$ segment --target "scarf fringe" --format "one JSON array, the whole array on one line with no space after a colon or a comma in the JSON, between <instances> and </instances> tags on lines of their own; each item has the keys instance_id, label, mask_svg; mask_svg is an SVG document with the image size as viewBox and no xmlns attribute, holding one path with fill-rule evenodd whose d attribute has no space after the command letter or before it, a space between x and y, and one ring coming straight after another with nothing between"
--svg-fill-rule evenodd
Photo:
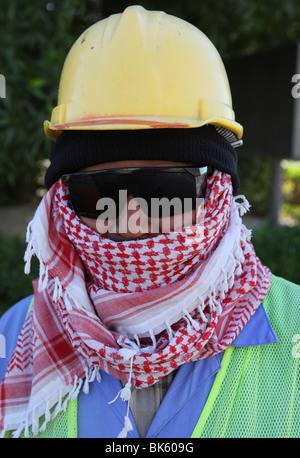
<instances>
[{"instance_id":1,"label":"scarf fringe","mask_svg":"<svg viewBox=\"0 0 300 458\"><path fill-rule=\"evenodd\" d=\"M39 263L39 270L38 287L38 291L41 292L45 291L48 285L49 281L49 266L45 264L43 260L39 249L37 243L37 239L34 234L33 227L34 219L28 223L26 233L26 237L27 247L24 256L25 265L24 268L24 273L29 275L31 267L31 260L33 256L37 256ZM70 295L68 288L64 289L59 277L53 277L54 285L53 293L52 298L54 303L58 302L62 297L65 303L68 313L75 307L79 310L83 310L81 304L77 301L75 297Z\"/></svg>"},{"instance_id":2,"label":"scarf fringe","mask_svg":"<svg viewBox=\"0 0 300 458\"><path fill-rule=\"evenodd\" d=\"M94 366L85 370L85 377L81 378L75 377L73 384L70 387L70 391L66 394L63 392L69 390L59 390L54 396L55 400L51 404L49 399L45 402L35 407L27 412L25 420L20 423L19 427L12 432L12 438L18 438L23 434L25 438L29 438L31 435L36 436L40 433L44 432L49 422L55 419L60 412L65 412L67 407L68 402L77 398L81 390L87 395L89 392L89 383L93 382L96 379L100 384L101 380L101 376L99 366ZM13 431L13 426L8 426L1 431L0 438L3 438L9 432ZM43 411L44 419L43 423L40 426L40 420L41 416L37 413L42 410Z\"/></svg>"},{"instance_id":3,"label":"scarf fringe","mask_svg":"<svg viewBox=\"0 0 300 458\"><path fill-rule=\"evenodd\" d=\"M127 414L124 418L124 427L120 433L119 432L118 438L127 438L127 433L132 430L133 430L133 427L128 415Z\"/></svg>"},{"instance_id":4,"label":"scarf fringe","mask_svg":"<svg viewBox=\"0 0 300 458\"><path fill-rule=\"evenodd\" d=\"M243 216L250 210L251 206L249 202L244 195L238 195L233 198L233 200L236 204L237 206L237 210L238 210L241 217ZM243 201L239 203L236 201L240 200Z\"/></svg>"}]
</instances>

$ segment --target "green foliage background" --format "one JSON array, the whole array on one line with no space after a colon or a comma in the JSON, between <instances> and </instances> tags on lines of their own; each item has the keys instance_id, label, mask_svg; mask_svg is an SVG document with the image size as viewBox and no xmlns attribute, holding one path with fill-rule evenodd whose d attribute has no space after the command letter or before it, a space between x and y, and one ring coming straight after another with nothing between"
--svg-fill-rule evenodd
<instances>
[{"instance_id":1,"label":"green foliage background","mask_svg":"<svg viewBox=\"0 0 300 458\"><path fill-rule=\"evenodd\" d=\"M0 204L25 201L29 199L36 187L36 177L38 169L38 159L47 157L49 143L43 133L43 122L49 115L57 97L57 92L60 71L67 51L71 44L78 27L78 13L83 14L81 1L60 1L56 13L46 10L47 2L39 0L9 0L1 3L0 26L1 33L0 40L0 73L6 77L6 98L0 101Z\"/></svg>"}]
</instances>

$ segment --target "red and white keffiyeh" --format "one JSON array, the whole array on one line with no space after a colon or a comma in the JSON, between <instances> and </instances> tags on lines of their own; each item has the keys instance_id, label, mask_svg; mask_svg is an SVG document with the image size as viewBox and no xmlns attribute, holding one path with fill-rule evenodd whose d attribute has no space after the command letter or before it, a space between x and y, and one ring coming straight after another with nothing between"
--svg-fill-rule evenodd
<instances>
[{"instance_id":1,"label":"red and white keffiyeh","mask_svg":"<svg viewBox=\"0 0 300 458\"><path fill-rule=\"evenodd\" d=\"M130 397L130 388L144 388L150 386L182 364L206 358L224 350L231 344L254 313L265 296L271 284L271 273L256 256L250 240L250 232L242 225L241 215L246 211L247 203L243 197L233 199L230 176L216 171L209 179L205 202L204 235L197 238L197 227L192 227L142 240L114 242L87 228L72 210L66 187L58 182L47 193L37 210L28 232L28 246L26 254L26 270L29 271L31 255L36 254L40 263L40 275L34 286L34 305L29 312L1 387L0 414L0 431L14 430L17 438L23 430L26 436L31 425L34 435L45 429L47 423L66 407L68 400L76 398L80 390L88 393L88 385L96 376L99 382L101 369L127 383L120 394L127 401ZM126 436L129 418L121 435ZM43 414L46 420L39 426L39 419Z\"/></svg>"}]
</instances>

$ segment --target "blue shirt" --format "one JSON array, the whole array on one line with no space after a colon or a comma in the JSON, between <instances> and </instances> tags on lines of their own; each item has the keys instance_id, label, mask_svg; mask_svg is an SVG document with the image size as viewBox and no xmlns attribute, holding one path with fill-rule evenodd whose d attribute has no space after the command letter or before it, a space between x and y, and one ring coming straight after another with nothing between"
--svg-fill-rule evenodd
<instances>
[{"instance_id":1,"label":"blue shirt","mask_svg":"<svg viewBox=\"0 0 300 458\"><path fill-rule=\"evenodd\" d=\"M147 434L147 438L177 438L190 437L200 416L213 384L217 373L221 367L222 352L210 358L182 365L178 370L176 375L157 412ZM89 384L89 394L80 393L78 399L78 437L94 437L116 438L124 426L124 417L127 411L127 404L119 396L116 401L110 404L122 387L121 382L107 373L101 371L102 380L100 384L97 380ZM6 358L0 358L0 382L3 377L25 319L31 298L29 297L24 299L7 311L0 320L0 334L6 339ZM262 304L261 304L254 315L231 345L235 347L242 347L268 344L277 342L277 339ZM139 437L131 412L128 412L134 429L128 433L128 438L135 438Z\"/></svg>"}]
</instances>

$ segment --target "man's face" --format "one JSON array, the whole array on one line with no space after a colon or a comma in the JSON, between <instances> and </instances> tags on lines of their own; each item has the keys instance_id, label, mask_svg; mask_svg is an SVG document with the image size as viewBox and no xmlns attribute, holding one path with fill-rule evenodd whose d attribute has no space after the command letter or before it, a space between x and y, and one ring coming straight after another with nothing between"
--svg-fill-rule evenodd
<instances>
[{"instance_id":1,"label":"man's face","mask_svg":"<svg viewBox=\"0 0 300 458\"><path fill-rule=\"evenodd\" d=\"M164 228L166 222L171 230L181 229L183 218L182 214L169 217L169 221L165 222L165 218L151 218L145 213L144 213L133 195L127 194L127 204L125 205L117 218L105 222L99 219L95 219L83 216L80 216L81 221L87 226L93 230L100 233L106 237L114 241L122 241L143 239L155 236L160 233L165 232ZM87 171L109 169L131 167L179 167L192 165L183 162L179 162L152 160L133 160L129 161L108 162L95 165L82 169L82 171ZM185 215L185 221L189 221L190 224L194 224L196 220L196 210L191 210L188 215ZM134 228L132 224L133 220L137 223Z\"/></svg>"}]
</instances>

